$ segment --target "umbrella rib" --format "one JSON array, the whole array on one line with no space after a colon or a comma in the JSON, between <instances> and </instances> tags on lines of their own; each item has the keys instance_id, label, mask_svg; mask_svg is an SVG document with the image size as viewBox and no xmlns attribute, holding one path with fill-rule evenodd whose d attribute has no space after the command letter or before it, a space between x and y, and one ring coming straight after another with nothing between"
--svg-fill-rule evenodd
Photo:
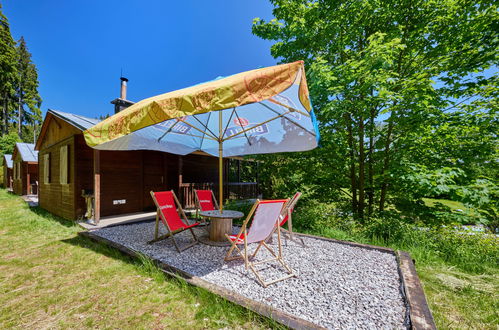
<instances>
[{"instance_id":1,"label":"umbrella rib","mask_svg":"<svg viewBox=\"0 0 499 330\"><path fill-rule=\"evenodd\" d=\"M289 106L282 103L276 100L271 97L271 98L268 99L269 101L281 106L285 107L286 108L290 111L293 112L297 112L307 117L310 117L310 114L304 112Z\"/></svg>"},{"instance_id":2,"label":"umbrella rib","mask_svg":"<svg viewBox=\"0 0 499 330\"><path fill-rule=\"evenodd\" d=\"M205 132L204 130L203 134L210 135L206 133L206 130L208 130L211 134L212 138L213 137L217 136L203 123L194 115L192 117L198 121L205 129ZM211 115L211 112L210 113ZM209 118L208 119L209 121Z\"/></svg>"},{"instance_id":3,"label":"umbrella rib","mask_svg":"<svg viewBox=\"0 0 499 330\"><path fill-rule=\"evenodd\" d=\"M269 122L284 116L285 115L291 112L292 111L288 111L283 114L279 115L275 117L265 121L257 125L250 127L232 135L222 140L223 141L225 141L241 134L245 133L245 132L255 128L263 125Z\"/></svg>"},{"instance_id":4,"label":"umbrella rib","mask_svg":"<svg viewBox=\"0 0 499 330\"><path fill-rule=\"evenodd\" d=\"M171 132L174 134L176 134L186 136L200 138L204 138L216 141L218 141L214 139L208 136L209 137L204 137L200 135L185 133L175 132Z\"/></svg>"},{"instance_id":5,"label":"umbrella rib","mask_svg":"<svg viewBox=\"0 0 499 330\"><path fill-rule=\"evenodd\" d=\"M244 130L244 134L250 146L252 145L250 140L245 131ZM234 107L234 113L235 113L239 123L241 124L241 121Z\"/></svg>"},{"instance_id":6,"label":"umbrella rib","mask_svg":"<svg viewBox=\"0 0 499 330\"><path fill-rule=\"evenodd\" d=\"M179 118L178 119L179 121L183 123L200 132L204 134L208 135L210 134L206 134L206 133L207 132L203 131L197 127L196 127L193 125ZM217 140L216 137L212 136L211 138L215 140Z\"/></svg>"},{"instance_id":7,"label":"umbrella rib","mask_svg":"<svg viewBox=\"0 0 499 330\"><path fill-rule=\"evenodd\" d=\"M314 136L316 136L316 134L311 132L307 129L301 125L292 120L285 116L283 116L284 118L293 124L299 127L310 134ZM269 106L261 102L258 102L262 105L273 112L277 114L279 114L279 112L277 110L273 109Z\"/></svg>"},{"instance_id":8,"label":"umbrella rib","mask_svg":"<svg viewBox=\"0 0 499 330\"><path fill-rule=\"evenodd\" d=\"M159 141L164 138L168 133L172 131L173 127L179 122L179 119L177 119L175 123L171 126L170 127L162 136L158 138L157 142L161 142Z\"/></svg>"},{"instance_id":9,"label":"umbrella rib","mask_svg":"<svg viewBox=\"0 0 499 330\"><path fill-rule=\"evenodd\" d=\"M200 143L199 149L202 150L202 146L204 141L204 137L206 134L206 129L201 140ZM207 124L205 126L207 130L207 126L210 120L211 116L211 113L213 112L209 112L208 115Z\"/></svg>"},{"instance_id":10,"label":"umbrella rib","mask_svg":"<svg viewBox=\"0 0 499 330\"><path fill-rule=\"evenodd\" d=\"M160 137L158 138L157 142L161 142L159 141L164 138L167 134L171 132L176 124L180 121L196 129L197 129L197 128L183 121L178 118L174 124ZM201 136L197 135L182 133L176 133L179 134L187 136L196 137L203 139L206 138L217 141L219 140L215 139L208 135L208 137ZM203 132L202 131L198 129L199 131Z\"/></svg>"},{"instance_id":11,"label":"umbrella rib","mask_svg":"<svg viewBox=\"0 0 499 330\"><path fill-rule=\"evenodd\" d=\"M209 137L205 137L198 135L191 134L181 133L175 133L178 134L188 136L199 138L205 139L206 138L211 140L218 141L214 139L208 136Z\"/></svg>"},{"instance_id":12,"label":"umbrella rib","mask_svg":"<svg viewBox=\"0 0 499 330\"><path fill-rule=\"evenodd\" d=\"M227 120L227 124L223 133L222 136L224 136L226 132L231 121L233 115L236 110L235 111L236 107L233 107L233 109L230 116L228 122Z\"/></svg>"}]
</instances>

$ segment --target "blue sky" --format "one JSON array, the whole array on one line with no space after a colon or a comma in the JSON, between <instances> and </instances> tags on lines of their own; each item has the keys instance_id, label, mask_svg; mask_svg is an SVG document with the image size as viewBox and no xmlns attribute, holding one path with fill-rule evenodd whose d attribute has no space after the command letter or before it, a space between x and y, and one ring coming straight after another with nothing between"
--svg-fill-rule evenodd
<instances>
[{"instance_id":1,"label":"blue sky","mask_svg":"<svg viewBox=\"0 0 499 330\"><path fill-rule=\"evenodd\" d=\"M45 0L2 1L3 12L10 21L12 35L17 40L23 35L39 72L40 92L43 99L42 109L44 114L48 108L94 117L114 112L113 107L109 102L119 96L120 69L129 80L127 98L134 101L235 73L277 64L270 54L270 42L262 40L251 34L252 19L258 16L267 20L272 19L272 7L268 0L242 1L219 0L201 1L159 1L107 0L103 1Z\"/></svg>"}]
</instances>

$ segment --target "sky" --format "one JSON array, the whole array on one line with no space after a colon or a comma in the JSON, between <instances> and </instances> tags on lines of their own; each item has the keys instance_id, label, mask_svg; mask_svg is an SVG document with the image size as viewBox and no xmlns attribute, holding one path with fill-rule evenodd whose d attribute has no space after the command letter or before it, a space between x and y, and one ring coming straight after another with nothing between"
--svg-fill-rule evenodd
<instances>
[{"instance_id":1,"label":"sky","mask_svg":"<svg viewBox=\"0 0 499 330\"><path fill-rule=\"evenodd\" d=\"M270 55L271 42L260 39L251 33L252 20L256 17L272 20L272 7L268 0L237 1L229 0L140 1L126 0L77 1L73 0L9 0L1 2L3 12L9 20L12 35L17 40L23 35L38 71L43 114L52 109L93 117L114 113L114 106L109 102L119 96L121 71L129 79L127 99L136 102L149 97L214 79L220 76L226 76L244 71L277 64L277 60Z\"/></svg>"}]
</instances>

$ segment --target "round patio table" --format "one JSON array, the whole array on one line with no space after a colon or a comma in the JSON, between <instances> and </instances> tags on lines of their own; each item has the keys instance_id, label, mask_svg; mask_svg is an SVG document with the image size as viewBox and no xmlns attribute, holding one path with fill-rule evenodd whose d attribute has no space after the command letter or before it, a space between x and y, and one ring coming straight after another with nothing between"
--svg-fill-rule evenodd
<instances>
[{"instance_id":1,"label":"round patio table","mask_svg":"<svg viewBox=\"0 0 499 330\"><path fill-rule=\"evenodd\" d=\"M232 220L236 218L240 218L244 216L243 212L228 210L224 210L221 214L219 210L214 210L210 211L203 211L199 214L204 217L209 218L211 221L209 236L210 241L219 242L228 242L224 234L231 235L232 233Z\"/></svg>"}]
</instances>

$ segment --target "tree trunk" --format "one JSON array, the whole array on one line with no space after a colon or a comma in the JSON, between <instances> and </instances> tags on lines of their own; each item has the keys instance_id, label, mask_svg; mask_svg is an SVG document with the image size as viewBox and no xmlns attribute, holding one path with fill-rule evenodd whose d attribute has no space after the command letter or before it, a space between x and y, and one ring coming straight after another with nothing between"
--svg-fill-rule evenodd
<instances>
[{"instance_id":1,"label":"tree trunk","mask_svg":"<svg viewBox=\"0 0 499 330\"><path fill-rule=\"evenodd\" d=\"M392 117L389 121L387 135L385 143L383 165L381 171L382 182L380 194L379 210L383 212L388 186L388 181L385 175L389 165L390 159L390 151L391 137L394 125Z\"/></svg>"},{"instance_id":2,"label":"tree trunk","mask_svg":"<svg viewBox=\"0 0 499 330\"><path fill-rule=\"evenodd\" d=\"M355 163L355 157L353 136L352 129L352 120L349 114L344 116L347 122L347 137L348 145L350 150L349 154L350 158L350 172L351 190L351 194L352 212L357 215L357 188L356 177L355 168L356 170Z\"/></svg>"},{"instance_id":3,"label":"tree trunk","mask_svg":"<svg viewBox=\"0 0 499 330\"><path fill-rule=\"evenodd\" d=\"M5 133L4 125L5 108L5 100L6 99L2 98L2 107L0 123L0 134L3 136Z\"/></svg>"},{"instance_id":4,"label":"tree trunk","mask_svg":"<svg viewBox=\"0 0 499 330\"><path fill-rule=\"evenodd\" d=\"M5 91L4 95L3 104L3 124L2 131L3 135L9 134L8 133L8 128L9 130L8 123L8 101L7 94Z\"/></svg>"},{"instance_id":5,"label":"tree trunk","mask_svg":"<svg viewBox=\"0 0 499 330\"><path fill-rule=\"evenodd\" d=\"M365 199L364 201L365 195L364 197L365 191L365 163L364 140L364 120L362 116L360 116L359 121L359 173L358 188L359 192L358 211L359 218L363 220L364 219Z\"/></svg>"},{"instance_id":6,"label":"tree trunk","mask_svg":"<svg viewBox=\"0 0 499 330\"><path fill-rule=\"evenodd\" d=\"M19 138L21 138L22 130L22 111L23 107L22 106L22 101L21 92L20 90L18 105L18 134Z\"/></svg>"},{"instance_id":7,"label":"tree trunk","mask_svg":"<svg viewBox=\"0 0 499 330\"><path fill-rule=\"evenodd\" d=\"M370 217L373 211L374 197L374 123L375 110L371 110L369 133L370 134L369 139L369 147L368 170L368 180L369 184L368 193L368 213Z\"/></svg>"}]
</instances>

